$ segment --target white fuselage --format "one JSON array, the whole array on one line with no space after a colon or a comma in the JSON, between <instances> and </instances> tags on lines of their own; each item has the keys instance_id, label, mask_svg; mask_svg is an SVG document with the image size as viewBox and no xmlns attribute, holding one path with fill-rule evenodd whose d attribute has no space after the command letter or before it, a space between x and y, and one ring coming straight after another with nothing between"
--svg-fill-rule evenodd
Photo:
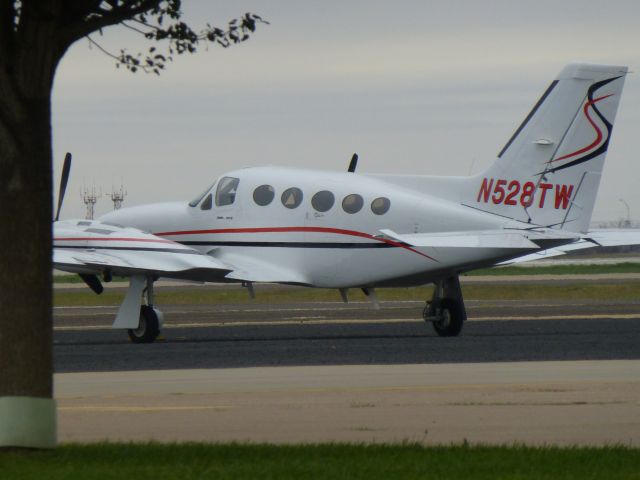
<instances>
[{"instance_id":1,"label":"white fuselage","mask_svg":"<svg viewBox=\"0 0 640 480\"><path fill-rule=\"evenodd\" d=\"M272 281L338 288L425 284L444 276L520 255L525 250L485 248L412 247L384 236L379 230L386 229L401 233L457 232L503 228L510 221L420 191L415 187L405 188L383 177L337 172L312 171L273 167L261 167L233 171L220 178L197 203L163 203L123 209L104 215L101 220L146 230L158 236L191 246L247 272L243 277L256 281ZM216 193L221 183L235 183L226 179L239 179L229 192L220 191L216 203ZM286 191L296 187L303 195L296 207L296 195Z\"/></svg>"}]
</instances>

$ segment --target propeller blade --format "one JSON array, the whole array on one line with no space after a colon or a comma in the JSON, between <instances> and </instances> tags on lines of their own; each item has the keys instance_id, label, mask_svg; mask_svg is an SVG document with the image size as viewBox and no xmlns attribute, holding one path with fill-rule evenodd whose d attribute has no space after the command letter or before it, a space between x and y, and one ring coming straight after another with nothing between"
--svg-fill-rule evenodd
<instances>
[{"instance_id":1,"label":"propeller blade","mask_svg":"<svg viewBox=\"0 0 640 480\"><path fill-rule=\"evenodd\" d=\"M352 157L348 168L348 172L352 173L355 172L357 165L358 160L358 156L357 153L354 153Z\"/></svg>"},{"instance_id":2,"label":"propeller blade","mask_svg":"<svg viewBox=\"0 0 640 480\"><path fill-rule=\"evenodd\" d=\"M71 162L72 157L71 153L67 152L65 156L60 184L58 199L58 204L56 213L54 221L58 221L60 215L61 209L65 194L69 176L70 172Z\"/></svg>"}]
</instances>

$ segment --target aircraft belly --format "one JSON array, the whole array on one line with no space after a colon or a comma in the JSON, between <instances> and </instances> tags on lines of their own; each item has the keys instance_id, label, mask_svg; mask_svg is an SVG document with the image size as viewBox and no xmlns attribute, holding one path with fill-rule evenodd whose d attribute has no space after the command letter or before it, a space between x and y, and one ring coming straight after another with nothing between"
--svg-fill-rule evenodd
<instances>
[{"instance_id":1,"label":"aircraft belly","mask_svg":"<svg viewBox=\"0 0 640 480\"><path fill-rule=\"evenodd\" d=\"M321 261L330 266L339 262L338 275L332 276L311 275L312 285L327 288L340 288L370 286L418 285L428 283L453 273L491 265L498 261L519 256L531 250L491 248L428 248L415 249L416 253L397 248L398 249L368 250L358 250L350 252L346 255L337 255L328 249L317 253L318 264L309 263L309 269L314 273L322 270ZM424 257L419 254L429 255L433 260Z\"/></svg>"},{"instance_id":2,"label":"aircraft belly","mask_svg":"<svg viewBox=\"0 0 640 480\"><path fill-rule=\"evenodd\" d=\"M437 264L430 260L412 253L393 248L381 249L365 248L361 249L351 249L347 251L337 252L332 249L322 249L315 253L315 260L309 259L309 269L315 273L311 277L314 286L326 288L341 288L367 286L371 286L397 277L431 270ZM330 268L330 272L324 272Z\"/></svg>"},{"instance_id":3,"label":"aircraft belly","mask_svg":"<svg viewBox=\"0 0 640 480\"><path fill-rule=\"evenodd\" d=\"M443 247L433 248L435 255L437 255L442 266L453 269L465 269L477 265L483 266L488 262L493 263L495 259L509 258L521 255L525 253L531 253L531 249L483 248L460 248L456 247L452 248Z\"/></svg>"},{"instance_id":4,"label":"aircraft belly","mask_svg":"<svg viewBox=\"0 0 640 480\"><path fill-rule=\"evenodd\" d=\"M310 285L311 283L307 274L307 268L304 258L305 253L303 248L293 248L281 246L271 247L243 247L226 246L217 249L209 254L231 266L234 270L226 276L226 280L236 281L286 283L295 284Z\"/></svg>"},{"instance_id":5,"label":"aircraft belly","mask_svg":"<svg viewBox=\"0 0 640 480\"><path fill-rule=\"evenodd\" d=\"M532 250L492 248L439 248L430 251L440 262L431 268L412 273L408 271L393 278L388 278L371 286L386 287L403 287L423 285L453 275L479 268L491 267L497 263L532 252Z\"/></svg>"}]
</instances>

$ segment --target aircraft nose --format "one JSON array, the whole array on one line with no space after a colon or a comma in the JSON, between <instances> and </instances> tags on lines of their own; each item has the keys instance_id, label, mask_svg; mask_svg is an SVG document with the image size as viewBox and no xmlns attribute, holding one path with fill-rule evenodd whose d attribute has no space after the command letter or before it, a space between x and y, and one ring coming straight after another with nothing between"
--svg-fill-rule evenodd
<instances>
[{"instance_id":1,"label":"aircraft nose","mask_svg":"<svg viewBox=\"0 0 640 480\"><path fill-rule=\"evenodd\" d=\"M123 220L125 220L125 216L123 214L122 216L123 210L115 210L105 214L99 217L98 221L109 223L117 224L127 226Z\"/></svg>"},{"instance_id":2,"label":"aircraft nose","mask_svg":"<svg viewBox=\"0 0 640 480\"><path fill-rule=\"evenodd\" d=\"M151 204L124 208L110 212L102 216L99 220L105 222L120 225L126 227L131 227L150 232L163 231L171 230L170 226L174 223L184 220L186 207L183 203L177 202L170 202L168 203Z\"/></svg>"},{"instance_id":3,"label":"aircraft nose","mask_svg":"<svg viewBox=\"0 0 640 480\"><path fill-rule=\"evenodd\" d=\"M140 208L138 207L130 207L117 210L115 210L104 215L99 218L100 221L114 224L126 227L132 227L141 229L145 229L143 224L146 216L148 219L148 211L146 215L141 215Z\"/></svg>"}]
</instances>

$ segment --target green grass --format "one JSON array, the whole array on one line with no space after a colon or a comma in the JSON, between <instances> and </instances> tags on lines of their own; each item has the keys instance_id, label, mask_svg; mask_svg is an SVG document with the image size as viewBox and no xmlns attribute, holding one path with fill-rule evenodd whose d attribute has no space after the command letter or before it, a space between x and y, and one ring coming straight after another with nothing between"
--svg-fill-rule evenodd
<instances>
[{"instance_id":1,"label":"green grass","mask_svg":"<svg viewBox=\"0 0 640 480\"><path fill-rule=\"evenodd\" d=\"M562 265L540 266L518 266L516 265L476 270L466 273L465 275L475 276L496 275L494 276L511 275L545 275L549 274L558 275L587 274L591 274L640 273L640 263L625 262L623 263L604 265ZM69 284L83 283L82 279L77 275L67 274L65 275L55 275L53 278L54 283L71 283ZM113 277L113 282L127 282L127 277Z\"/></svg>"},{"instance_id":2,"label":"green grass","mask_svg":"<svg viewBox=\"0 0 640 480\"><path fill-rule=\"evenodd\" d=\"M425 447L418 445L343 445L337 444L286 446L222 444L123 444L64 445L53 451L34 451L0 452L0 479L40 480L111 479L161 480L168 479L350 479L461 479L468 480L533 479L537 480L552 479L640 479L640 450L624 447L588 448L454 446L442 447Z\"/></svg>"},{"instance_id":3,"label":"green grass","mask_svg":"<svg viewBox=\"0 0 640 480\"><path fill-rule=\"evenodd\" d=\"M59 275L53 275L53 283L64 284L80 284L84 282L79 275L73 274L63 274ZM112 282L127 282L128 278L126 277L114 276Z\"/></svg>"},{"instance_id":4,"label":"green grass","mask_svg":"<svg viewBox=\"0 0 640 480\"><path fill-rule=\"evenodd\" d=\"M640 281L627 281L620 283L569 282L559 283L469 284L463 286L463 292L466 300L637 300L640 295ZM157 289L156 304L161 305L250 304L247 290L238 286L218 287L197 286L191 287ZM340 297L336 290L298 287L260 286L256 285L256 304L281 304L297 302L333 302L340 301ZM124 291L105 291L100 297L87 289L54 291L54 305L62 306L119 305L124 297ZM378 289L377 294L380 301L407 300L423 301L431 297L432 287ZM365 301L366 298L359 289L351 289L349 295L350 301Z\"/></svg>"},{"instance_id":5,"label":"green grass","mask_svg":"<svg viewBox=\"0 0 640 480\"><path fill-rule=\"evenodd\" d=\"M244 304L251 301L245 288L236 285L232 286L218 286L212 287L202 286L156 289L156 303L168 305L229 304ZM296 287L264 286L256 285L257 303L280 304L290 302L339 301L340 297L336 290ZM124 297L124 291L106 291L99 296L88 290L54 291L54 305L80 306L85 305L119 305ZM350 299L354 301L364 301L366 298L360 290L354 289L350 294ZM411 294L410 289L403 289L399 296L404 298ZM424 287L419 289L425 291Z\"/></svg>"},{"instance_id":6,"label":"green grass","mask_svg":"<svg viewBox=\"0 0 640 480\"><path fill-rule=\"evenodd\" d=\"M611 274L634 273L640 273L640 263L625 262L616 264L604 265L556 265L528 267L526 266L516 266L516 265L476 270L466 273L466 275L473 276L484 276L489 275L493 276L526 275L573 275L580 274L584 275L595 274Z\"/></svg>"},{"instance_id":7,"label":"green grass","mask_svg":"<svg viewBox=\"0 0 640 480\"><path fill-rule=\"evenodd\" d=\"M613 301L617 300L624 301L638 300L640 296L640 282L635 281L620 283L573 283L513 284L501 285L495 284L491 285L467 285L462 287L465 299L474 300L576 300Z\"/></svg>"}]
</instances>

